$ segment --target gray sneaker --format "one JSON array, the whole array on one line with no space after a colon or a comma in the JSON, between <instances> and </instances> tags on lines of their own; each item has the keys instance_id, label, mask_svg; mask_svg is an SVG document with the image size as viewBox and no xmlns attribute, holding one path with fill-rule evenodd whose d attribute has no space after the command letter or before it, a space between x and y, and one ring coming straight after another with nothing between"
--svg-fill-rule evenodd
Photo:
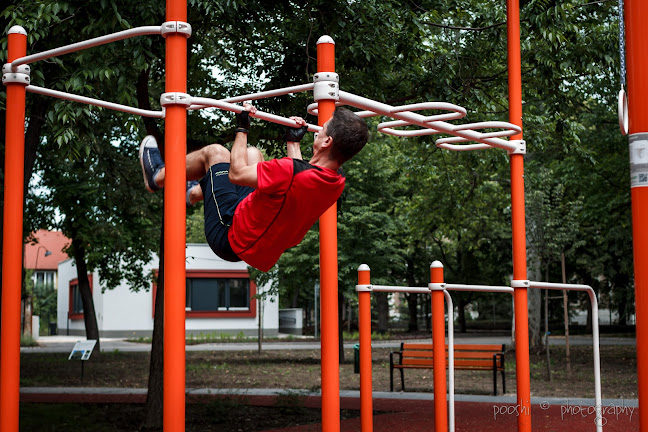
<instances>
[{"instance_id":1,"label":"gray sneaker","mask_svg":"<svg viewBox=\"0 0 648 432\"><path fill-rule=\"evenodd\" d=\"M155 137L151 135L147 135L142 141L139 151L139 156L142 169L145 186L150 192L154 192L160 189L160 188L155 181L156 176L164 165Z\"/></svg>"}]
</instances>

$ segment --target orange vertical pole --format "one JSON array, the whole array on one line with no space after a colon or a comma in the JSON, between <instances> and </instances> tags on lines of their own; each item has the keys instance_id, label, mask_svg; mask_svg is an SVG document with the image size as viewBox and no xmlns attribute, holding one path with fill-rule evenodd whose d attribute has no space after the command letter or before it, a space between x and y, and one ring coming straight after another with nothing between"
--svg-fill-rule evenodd
<instances>
[{"instance_id":1,"label":"orange vertical pole","mask_svg":"<svg viewBox=\"0 0 648 432\"><path fill-rule=\"evenodd\" d=\"M165 127L165 155L166 173L164 193L165 238L164 271L165 278L164 357L164 412L163 419L164 431L185 431L185 298L186 286L185 271L186 223L186 206L185 202L186 186L186 106L175 104L166 106ZM166 36L166 84L165 91L186 93L187 69L187 37L179 33L171 33ZM166 21L187 21L187 7L186 0L166 0Z\"/></svg>"},{"instance_id":2,"label":"orange vertical pole","mask_svg":"<svg viewBox=\"0 0 648 432\"><path fill-rule=\"evenodd\" d=\"M635 290L637 362L638 376L639 421L641 432L648 431L648 353L648 331L646 317L648 313L648 223L648 183L645 179L648 171L645 167L648 160L648 109L646 102L648 98L648 81L645 76L648 71L648 31L645 24L645 18L648 14L648 3L644 0L625 0L624 15L626 34L627 79L631 180Z\"/></svg>"},{"instance_id":3,"label":"orange vertical pole","mask_svg":"<svg viewBox=\"0 0 648 432\"><path fill-rule=\"evenodd\" d=\"M327 432L335 432L340 430L339 371L338 297L337 227L336 203L320 217L319 223L320 235L320 279L321 299L320 303L321 313L321 366L322 388L322 431ZM322 36L317 43L317 72L335 72L335 43L329 36ZM335 100L320 100L318 104L318 125L322 125L331 118L335 109Z\"/></svg>"},{"instance_id":4,"label":"orange vertical pole","mask_svg":"<svg viewBox=\"0 0 648 432\"><path fill-rule=\"evenodd\" d=\"M434 392L434 405L435 431L447 431L448 427L447 402L446 364L445 327L444 293L441 291L436 290L431 293L431 299L433 350L433 370ZM430 267L430 279L431 283L444 283L444 274L443 265L438 262L433 262Z\"/></svg>"},{"instance_id":5,"label":"orange vertical pole","mask_svg":"<svg viewBox=\"0 0 648 432\"><path fill-rule=\"evenodd\" d=\"M528 316L527 289L515 287L514 294L517 395L519 407L518 430L527 432L531 430L530 377L528 329ZM510 161L511 165L512 234L513 240L513 276L515 280L527 280L524 183L524 160L522 154L513 154ZM507 24L509 91L509 122L522 127L522 97L519 0L507 0ZM522 140L522 134L518 134L510 138L516 140Z\"/></svg>"},{"instance_id":6,"label":"orange vertical pole","mask_svg":"<svg viewBox=\"0 0 648 432\"><path fill-rule=\"evenodd\" d=\"M370 291L360 291L358 294L359 312L359 332L360 356L359 360L360 374L360 406L361 428L361 432L373 432L373 426L372 383L372 364L371 341L371 295ZM358 285L370 285L370 269L366 264L362 264L358 269Z\"/></svg>"},{"instance_id":7,"label":"orange vertical pole","mask_svg":"<svg viewBox=\"0 0 648 432\"><path fill-rule=\"evenodd\" d=\"M19 385L20 369L21 297L23 225L24 141L26 82L6 82L6 108L4 202L2 278L2 307L0 363L0 429L4 432L17 432L19 428ZM26 55L27 41L27 33L22 27L14 26L8 32L8 63Z\"/></svg>"}]
</instances>

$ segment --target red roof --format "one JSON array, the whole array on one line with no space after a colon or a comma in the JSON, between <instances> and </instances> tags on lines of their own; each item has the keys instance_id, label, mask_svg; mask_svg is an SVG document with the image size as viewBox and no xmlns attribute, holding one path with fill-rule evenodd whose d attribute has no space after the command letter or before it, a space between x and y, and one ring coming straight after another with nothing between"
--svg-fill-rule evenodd
<instances>
[{"instance_id":1,"label":"red roof","mask_svg":"<svg viewBox=\"0 0 648 432\"><path fill-rule=\"evenodd\" d=\"M25 244L25 266L27 269L48 270L57 270L59 262L68 259L68 255L62 251L70 242L68 238L64 236L62 232L57 231L40 230L33 234L39 243L35 244L29 243ZM46 252L52 252L47 257Z\"/></svg>"}]
</instances>

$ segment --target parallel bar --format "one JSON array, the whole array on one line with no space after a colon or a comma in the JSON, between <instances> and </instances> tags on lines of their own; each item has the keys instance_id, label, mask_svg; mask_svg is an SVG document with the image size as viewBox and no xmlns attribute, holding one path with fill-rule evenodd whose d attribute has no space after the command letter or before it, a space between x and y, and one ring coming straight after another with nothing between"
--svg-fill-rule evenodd
<instances>
[{"instance_id":1,"label":"parallel bar","mask_svg":"<svg viewBox=\"0 0 648 432\"><path fill-rule=\"evenodd\" d=\"M602 397L600 367L600 351L599 342L600 342L599 331L598 302L593 288L587 285L578 284L549 283L545 282L528 281L530 288L538 289L571 290L586 291L590 299L592 310L592 326L593 354L595 390L595 406L596 414L595 421L597 432L602 432L604 424L602 418Z\"/></svg>"},{"instance_id":2,"label":"parallel bar","mask_svg":"<svg viewBox=\"0 0 648 432\"><path fill-rule=\"evenodd\" d=\"M513 293L514 289L510 287L502 286L475 285L452 284L445 284L444 286L446 290L453 291L473 291L496 292L506 292Z\"/></svg>"},{"instance_id":3,"label":"parallel bar","mask_svg":"<svg viewBox=\"0 0 648 432\"><path fill-rule=\"evenodd\" d=\"M240 105L237 105L226 101L208 98L196 97L192 97L191 100L197 104L191 106L199 106L203 108L208 107L213 107L226 110L237 113L241 112L244 108ZM257 111L257 112L249 116L291 127L299 126L295 121L288 118L261 111ZM306 123L310 132L319 132L323 127L311 124Z\"/></svg>"},{"instance_id":4,"label":"parallel bar","mask_svg":"<svg viewBox=\"0 0 648 432\"><path fill-rule=\"evenodd\" d=\"M367 291L358 293L358 298L359 314L358 318L359 324L359 331L360 357L359 361L360 373L360 406L361 428L361 432L373 432L372 378L371 328L371 293ZM370 284L370 268L366 265L361 265L358 269L358 284Z\"/></svg>"},{"instance_id":5,"label":"parallel bar","mask_svg":"<svg viewBox=\"0 0 648 432\"><path fill-rule=\"evenodd\" d=\"M1 335L2 346L0 350L0 429L4 432L19 432L19 400L21 313L21 305L23 234L24 182L25 94L25 85L20 83L7 83L6 90L5 170L4 175L3 240L2 274ZM8 31L8 61L26 55L27 35L23 27L15 26Z\"/></svg>"},{"instance_id":6,"label":"parallel bar","mask_svg":"<svg viewBox=\"0 0 648 432\"><path fill-rule=\"evenodd\" d=\"M379 114L392 117L400 120L404 120L422 127L434 129L440 132L458 136L507 150L515 150L516 146L505 140L498 138L483 138L481 133L469 130L455 130L455 125L450 124L442 121L430 122L425 121L426 117L412 112L394 112L395 107L346 92L340 91L339 93L340 101L347 104L361 109L370 110Z\"/></svg>"},{"instance_id":7,"label":"parallel bar","mask_svg":"<svg viewBox=\"0 0 648 432\"><path fill-rule=\"evenodd\" d=\"M165 143L165 155L166 173L164 193L164 275L165 279L164 300L164 405L163 424L165 432L183 432L185 428L185 332L186 276L185 272L186 208L185 198L186 190L186 106L175 104L166 106ZM169 33L166 37L166 47L165 66L166 78L165 91L186 93L187 83L187 38L185 34ZM167 21L187 21L187 0L166 0L166 13Z\"/></svg>"},{"instance_id":8,"label":"parallel bar","mask_svg":"<svg viewBox=\"0 0 648 432\"><path fill-rule=\"evenodd\" d=\"M10 63L14 72L16 67L23 64L29 64L38 61L97 46L137 36L157 34L161 34L162 26L142 26L95 38L34 54L27 56L21 57Z\"/></svg>"},{"instance_id":9,"label":"parallel bar","mask_svg":"<svg viewBox=\"0 0 648 432\"><path fill-rule=\"evenodd\" d=\"M430 292L429 288L419 287L405 287L395 286L375 285L371 285L371 291L380 292L401 292L416 293L429 294Z\"/></svg>"},{"instance_id":10,"label":"parallel bar","mask_svg":"<svg viewBox=\"0 0 648 432\"><path fill-rule=\"evenodd\" d=\"M338 300L337 217L337 205L333 204L320 218L320 240L321 334L322 432L340 432L339 367ZM317 72L335 72L335 45L331 37L323 36L317 42ZM335 100L319 100L318 114L318 122L321 127L332 117L335 109Z\"/></svg>"},{"instance_id":11,"label":"parallel bar","mask_svg":"<svg viewBox=\"0 0 648 432\"><path fill-rule=\"evenodd\" d=\"M30 85L25 88L29 92L58 98L97 106L128 113L147 117L160 118L164 118L164 111L159 111L145 110L124 105L78 95L36 86Z\"/></svg>"},{"instance_id":12,"label":"parallel bar","mask_svg":"<svg viewBox=\"0 0 648 432\"><path fill-rule=\"evenodd\" d=\"M447 290L443 290L443 293L446 300L448 313L448 392L448 432L455 432L455 410L454 363L454 308L452 299Z\"/></svg>"},{"instance_id":13,"label":"parallel bar","mask_svg":"<svg viewBox=\"0 0 648 432\"><path fill-rule=\"evenodd\" d=\"M626 45L628 112L631 153L631 168L642 167L641 148L645 146L648 129L648 81L646 77L648 70L648 29L645 22L648 15L648 3L644 0L625 0L624 13L624 20L626 32ZM631 188L633 241L636 320L636 339L639 413L640 431L648 431L648 186L634 183ZM632 151L634 146L637 146L637 153Z\"/></svg>"},{"instance_id":14,"label":"parallel bar","mask_svg":"<svg viewBox=\"0 0 648 432\"><path fill-rule=\"evenodd\" d=\"M435 431L446 431L448 427L448 417L446 399L446 387L445 324L444 295L442 291L436 290L431 292L432 333L433 354L434 408L434 413ZM444 275L442 262L434 261L430 266L430 283L441 284L444 282ZM452 311L449 311L449 316L452 316Z\"/></svg>"}]
</instances>

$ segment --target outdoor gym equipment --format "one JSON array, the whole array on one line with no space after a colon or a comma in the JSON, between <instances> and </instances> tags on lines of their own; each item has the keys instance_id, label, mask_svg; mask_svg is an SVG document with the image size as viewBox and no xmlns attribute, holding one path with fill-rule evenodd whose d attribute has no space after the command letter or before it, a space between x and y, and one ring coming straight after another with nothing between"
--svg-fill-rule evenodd
<instances>
[{"instance_id":1,"label":"outdoor gym equipment","mask_svg":"<svg viewBox=\"0 0 648 432\"><path fill-rule=\"evenodd\" d=\"M441 147L454 150L469 150L495 147L508 150L511 161L512 227L513 237L513 280L527 281L524 201L522 116L519 0L507 0L507 24L509 88L509 120L508 124L480 123L461 126L446 123L466 114L464 108L440 104L433 108L451 111L437 116L423 116L413 111L432 108L423 104L395 107L341 91L335 71L334 41L329 37L321 37L317 45L317 72L313 83L222 100L192 97L186 93L187 69L187 39L191 34L191 27L187 22L187 0L167 0L166 22L159 26L141 27L27 56L27 35L23 27L13 26L8 33L8 63L3 66L3 82L7 89L3 261L1 378L0 387L0 429L7 432L18 432L19 371L20 367L20 298L21 272L25 103L26 91L87 103L134 114L165 119L166 174L165 191L165 255L164 266L167 283L165 307L164 362L164 430L183 431L185 416L185 321L184 300L185 272L185 190L186 120L187 110L215 107L236 112L241 109L234 102L312 89L318 112L318 126L309 124L309 130L316 131L332 116L337 102L365 110L358 115L368 116L381 115L394 119L381 124L380 130L399 136L428 135L442 133L459 139L443 138L436 143ZM166 45L166 87L161 99L162 111L149 111L30 85L30 62L136 36L156 34L164 36ZM648 173L642 170L642 149L648 150L648 137L640 132L648 130L648 109L642 100L648 95L648 81L643 78L648 60L648 46L642 42L647 31L642 18L648 15L648 3L641 0L627 0L625 11L627 34L628 84L628 120L632 146L631 165L646 182L632 185L635 268L640 415L642 430L648 430L648 414L643 403L648 387L648 374L643 371L646 364L642 348L648 345L648 332L642 331L644 311L648 306L648 265L648 231L642 226L648 215ZM337 300L337 242L336 213L334 205L320 219L320 259L322 370L322 425L325 432L340 431L339 404ZM516 331L517 396L521 403L518 430L531 431L527 293L528 285L513 286ZM293 125L291 119L257 111L256 117L286 125ZM433 312L443 311L443 295L432 292ZM395 129L407 125L419 125L419 131ZM501 130L482 133L478 129L494 127ZM473 140L478 144L459 144Z\"/></svg>"},{"instance_id":2,"label":"outdoor gym equipment","mask_svg":"<svg viewBox=\"0 0 648 432\"><path fill-rule=\"evenodd\" d=\"M370 267L363 263L358 269L358 284L355 289L358 293L359 321L359 350L361 428L362 432L373 432L372 372L371 337L371 304L370 293L375 292L402 292L424 294L430 294L432 301L433 382L434 392L434 411L435 431L455 431L454 374L454 307L450 291L497 292L514 294L514 288L522 288L587 291L592 305L592 311L595 411L596 432L601 432L603 427L600 366L598 304L594 290L590 286L578 284L563 284L513 280L510 287L504 286L449 284L444 282L443 267L441 261L434 261L430 266L430 284L426 287L410 287L375 285L370 284ZM443 297L447 304L448 317L447 338L448 354L447 411L446 409L445 312L443 302ZM522 404L518 394L517 405ZM438 301L441 294L441 308Z\"/></svg>"}]
</instances>

